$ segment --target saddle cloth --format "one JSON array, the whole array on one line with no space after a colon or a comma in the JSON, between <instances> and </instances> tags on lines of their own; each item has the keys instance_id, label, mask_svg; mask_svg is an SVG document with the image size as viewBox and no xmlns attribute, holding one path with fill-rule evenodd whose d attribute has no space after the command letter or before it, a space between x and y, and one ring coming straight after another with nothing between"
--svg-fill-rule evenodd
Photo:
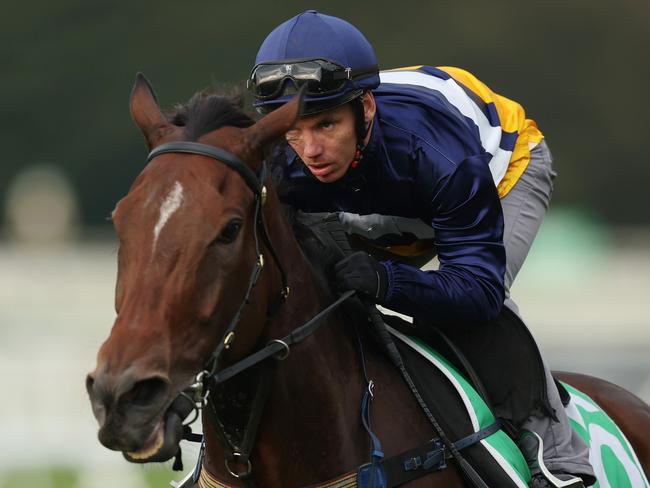
<instances>
[{"instance_id":1,"label":"saddle cloth","mask_svg":"<svg viewBox=\"0 0 650 488\"><path fill-rule=\"evenodd\" d=\"M463 430L469 422L473 431L477 431L494 421L494 416L485 402L460 372L450 362L423 340L404 334L389 326L388 330L392 334L400 352L413 379L436 418L440 420L445 430L455 436L466 434ZM561 383L570 397L565 409L573 428L590 447L590 460L598 480L593 488L650 488L650 484L638 459L626 437L614 422L590 397L566 383ZM529 486L530 472L523 456L514 442L504 431L498 431L466 450L467 457L491 486ZM455 401L440 383L441 376L445 379L457 396Z\"/></svg>"}]
</instances>

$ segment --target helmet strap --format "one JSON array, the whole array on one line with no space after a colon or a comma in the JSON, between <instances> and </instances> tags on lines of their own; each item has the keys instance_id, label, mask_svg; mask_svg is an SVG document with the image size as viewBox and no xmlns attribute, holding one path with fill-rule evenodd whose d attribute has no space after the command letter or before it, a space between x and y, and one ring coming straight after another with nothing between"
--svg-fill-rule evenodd
<instances>
[{"instance_id":1,"label":"helmet strap","mask_svg":"<svg viewBox=\"0 0 650 488\"><path fill-rule=\"evenodd\" d=\"M364 100L364 94L362 94L353 101L353 109L356 121L355 125L355 129L357 136L357 141L355 153L350 166L354 169L358 167L363 157L363 154L366 148L365 140L372 125L372 121L367 122L365 121Z\"/></svg>"}]
</instances>

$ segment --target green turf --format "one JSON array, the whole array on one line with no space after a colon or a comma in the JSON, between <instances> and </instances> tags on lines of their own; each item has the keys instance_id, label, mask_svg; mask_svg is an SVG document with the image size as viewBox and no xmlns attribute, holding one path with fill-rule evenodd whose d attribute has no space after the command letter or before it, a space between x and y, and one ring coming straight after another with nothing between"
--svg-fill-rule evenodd
<instances>
[{"instance_id":1,"label":"green turf","mask_svg":"<svg viewBox=\"0 0 650 488\"><path fill-rule=\"evenodd\" d=\"M69 467L51 467L47 468L23 469L11 469L0 472L0 488L88 488L81 485L82 481L81 469ZM133 474L133 482L129 483L129 487L138 488L154 488L169 487L170 480L177 480L183 477L181 473L174 472L166 466L160 466L152 467L148 466L138 470L128 472ZM97 486L111 486L111 480L104 479ZM121 473L116 477L123 481L125 475ZM102 471L98 476L106 477L106 472ZM89 473L84 473L83 477L87 479Z\"/></svg>"}]
</instances>

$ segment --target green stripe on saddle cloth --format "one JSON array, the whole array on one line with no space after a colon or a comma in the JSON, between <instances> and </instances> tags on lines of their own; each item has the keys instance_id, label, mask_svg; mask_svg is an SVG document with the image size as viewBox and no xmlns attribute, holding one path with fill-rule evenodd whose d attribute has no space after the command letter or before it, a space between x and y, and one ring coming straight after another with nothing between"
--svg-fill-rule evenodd
<instances>
[{"instance_id":1,"label":"green stripe on saddle cloth","mask_svg":"<svg viewBox=\"0 0 650 488\"><path fill-rule=\"evenodd\" d=\"M495 422L493 414L479 395L464 377L443 357L423 341L415 337L405 335L387 325L390 333L395 337L412 348L420 354L444 374L456 390L464 405L475 433ZM515 486L526 488L531 478L528 466L521 452L509 436L504 431L500 430L480 441L484 447L513 482Z\"/></svg>"},{"instance_id":2,"label":"green stripe on saddle cloth","mask_svg":"<svg viewBox=\"0 0 650 488\"><path fill-rule=\"evenodd\" d=\"M590 447L590 460L599 481L592 487L597 488L650 488L650 484L636 455L622 432L610 417L589 396L563 382L572 399L565 409L573 428ZM452 384L465 406L469 418L475 432L487 427L494 422L494 417L484 401L471 385L453 365L421 339L403 334L388 326L391 334L405 344L409 346L439 370ZM531 477L527 463L514 441L504 431L498 431L480 442L517 487L527 487Z\"/></svg>"},{"instance_id":3,"label":"green stripe on saddle cloth","mask_svg":"<svg viewBox=\"0 0 650 488\"><path fill-rule=\"evenodd\" d=\"M588 396L569 385L563 382L572 399L565 409L573 428L589 446L590 450L589 458L598 481L593 488L646 488L650 486L639 461L626 438L611 418Z\"/></svg>"}]
</instances>

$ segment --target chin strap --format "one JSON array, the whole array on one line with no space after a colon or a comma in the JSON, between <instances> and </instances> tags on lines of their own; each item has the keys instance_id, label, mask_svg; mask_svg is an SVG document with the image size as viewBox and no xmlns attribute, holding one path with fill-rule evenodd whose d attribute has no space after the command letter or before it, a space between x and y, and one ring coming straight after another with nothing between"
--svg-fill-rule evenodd
<instances>
[{"instance_id":1,"label":"chin strap","mask_svg":"<svg viewBox=\"0 0 650 488\"><path fill-rule=\"evenodd\" d=\"M368 122L365 122L364 100L364 93L354 100L353 105L353 109L355 114L356 124L357 141L355 153L350 166L354 169L358 167L363 157L363 154L367 146L363 144L372 126L372 121Z\"/></svg>"},{"instance_id":2,"label":"chin strap","mask_svg":"<svg viewBox=\"0 0 650 488\"><path fill-rule=\"evenodd\" d=\"M362 145L357 144L354 157L350 165L351 168L355 169L359 166L360 162L363 157L363 151L365 150L365 146L360 146Z\"/></svg>"}]
</instances>

